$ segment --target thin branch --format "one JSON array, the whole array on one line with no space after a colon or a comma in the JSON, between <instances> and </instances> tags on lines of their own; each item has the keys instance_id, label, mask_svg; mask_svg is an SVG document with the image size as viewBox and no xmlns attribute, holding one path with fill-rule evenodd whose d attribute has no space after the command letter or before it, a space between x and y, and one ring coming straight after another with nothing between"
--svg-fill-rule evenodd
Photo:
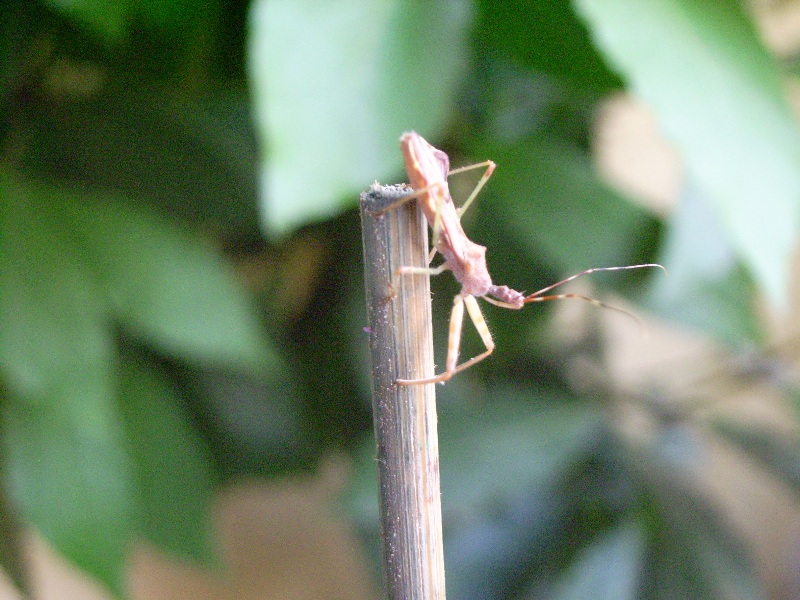
<instances>
[{"instance_id":1,"label":"thin branch","mask_svg":"<svg viewBox=\"0 0 800 600\"><path fill-rule=\"evenodd\" d=\"M396 270L402 266L427 266L428 245L426 220L413 201L382 213L382 209L413 191L405 186L380 186L376 183L361 198L366 290L373 377L373 409L379 479L385 598L392 600L443 600L445 596L444 568L442 542L438 447L434 385L398 386L397 378L428 378L434 373L430 298L428 276L405 276L394 282Z\"/></svg>"}]
</instances>

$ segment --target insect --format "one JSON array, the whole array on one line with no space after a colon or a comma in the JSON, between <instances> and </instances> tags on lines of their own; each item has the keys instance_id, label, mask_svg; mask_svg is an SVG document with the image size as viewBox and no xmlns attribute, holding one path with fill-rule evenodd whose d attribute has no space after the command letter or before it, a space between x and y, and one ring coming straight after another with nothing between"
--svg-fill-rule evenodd
<instances>
[{"instance_id":1,"label":"insect","mask_svg":"<svg viewBox=\"0 0 800 600\"><path fill-rule=\"evenodd\" d=\"M494 351L495 345L476 298L481 298L499 307L518 310L529 303L568 298L576 298L629 314L625 311L580 294L564 294L546 295L552 290L579 277L595 272L647 268L665 268L657 264L646 264L588 269L528 295L505 286L494 285L488 270L485 256L487 248L469 240L461 225L460 219L495 170L496 164L490 160L450 171L448 155L431 145L414 130L401 135L400 144L413 193L384 208L381 212L391 210L413 199L417 200L432 230L433 248L429 257L429 263L437 252L444 257L444 262L437 267L400 267L395 274L396 280L403 276L424 275L437 275L449 269L461 286L461 290L455 297L450 319L447 356L444 372L433 377L418 379L396 379L397 385L412 385L444 382L487 357ZM449 175L481 168L485 170L477 185L461 207L457 209L450 193L447 179ZM465 307L486 348L484 352L460 364L458 360Z\"/></svg>"}]
</instances>

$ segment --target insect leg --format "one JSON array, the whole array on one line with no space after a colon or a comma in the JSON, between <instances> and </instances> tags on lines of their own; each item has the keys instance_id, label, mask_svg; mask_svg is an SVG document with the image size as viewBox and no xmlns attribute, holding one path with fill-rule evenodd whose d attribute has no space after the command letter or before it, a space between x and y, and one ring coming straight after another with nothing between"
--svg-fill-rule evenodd
<instances>
[{"instance_id":1,"label":"insect leg","mask_svg":"<svg viewBox=\"0 0 800 600\"><path fill-rule=\"evenodd\" d=\"M439 375L430 378L422 379L396 379L397 385L415 385L444 382L450 379L458 370L457 365L463 321L464 307L464 299L460 294L455 297L453 308L451 314L448 338L448 351L445 371ZM473 296L467 296L470 298L474 301Z\"/></svg>"},{"instance_id":2,"label":"insect leg","mask_svg":"<svg viewBox=\"0 0 800 600\"><path fill-rule=\"evenodd\" d=\"M470 165L452 170L448 173L448 176L466 171L485 167L486 169L478 183L462 206L457 211L459 218L466 211L477 196L480 191L492 175L497 165L492 160L488 160L483 162Z\"/></svg>"},{"instance_id":3,"label":"insect leg","mask_svg":"<svg viewBox=\"0 0 800 600\"><path fill-rule=\"evenodd\" d=\"M449 269L448 263L443 263L436 267L419 267L409 266L399 267L395 272L395 281L392 286L396 285L396 282L399 277L405 275L422 275L435 276L440 274Z\"/></svg>"},{"instance_id":4,"label":"insect leg","mask_svg":"<svg viewBox=\"0 0 800 600\"><path fill-rule=\"evenodd\" d=\"M457 295L454 300L454 304L451 314L450 327L448 337L448 348L445 371L439 375L431 378L414 380L398 379L397 384L402 385L410 385L445 382L449 380L453 375L470 367L489 356L493 351L495 346L487 325L475 297L471 295L463 296ZM463 322L464 306L465 304L470 317L486 348L484 352L459 365L458 361Z\"/></svg>"},{"instance_id":5,"label":"insect leg","mask_svg":"<svg viewBox=\"0 0 800 600\"><path fill-rule=\"evenodd\" d=\"M489 330L476 299L473 295L467 295L464 299L469 315L473 324L481 337L486 349L484 352L472 358L455 368L455 372L460 372L468 368L486 358L493 352L495 345Z\"/></svg>"},{"instance_id":6,"label":"insect leg","mask_svg":"<svg viewBox=\"0 0 800 600\"><path fill-rule=\"evenodd\" d=\"M408 202L419 198L429 193L433 193L440 196L441 184L437 183L433 183L422 188L416 189L407 195L378 210L370 211L369 214L374 217L378 217L398 208Z\"/></svg>"},{"instance_id":7,"label":"insect leg","mask_svg":"<svg viewBox=\"0 0 800 600\"><path fill-rule=\"evenodd\" d=\"M436 252L436 248L441 230L441 206L446 200L442 190L444 189L440 183L434 183L419 189L415 190L411 193L397 200L377 211L370 211L371 216L375 217L379 217L390 211L398 208L409 201L421 198L427 194L434 198L435 205L434 220L431 224L432 230L432 248L428 257L428 264L432 261Z\"/></svg>"},{"instance_id":8,"label":"insect leg","mask_svg":"<svg viewBox=\"0 0 800 600\"><path fill-rule=\"evenodd\" d=\"M441 233L442 218L441 217L443 204L446 200L442 193L434 195L436 205L435 210L434 221L432 224L432 247L428 256L428 264L432 261L436 253L439 242L439 237Z\"/></svg>"},{"instance_id":9,"label":"insect leg","mask_svg":"<svg viewBox=\"0 0 800 600\"><path fill-rule=\"evenodd\" d=\"M395 271L393 279L390 285L387 301L395 298L397 293L399 278L405 275L420 275L433 276L438 275L449 269L447 263L443 263L436 267L424 267L406 266L400 267Z\"/></svg>"}]
</instances>

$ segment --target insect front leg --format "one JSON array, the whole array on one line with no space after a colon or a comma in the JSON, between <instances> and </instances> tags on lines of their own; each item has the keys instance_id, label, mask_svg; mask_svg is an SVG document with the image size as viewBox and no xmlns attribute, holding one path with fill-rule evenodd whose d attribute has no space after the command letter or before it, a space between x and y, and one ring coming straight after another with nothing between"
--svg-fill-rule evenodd
<instances>
[{"instance_id":1,"label":"insect front leg","mask_svg":"<svg viewBox=\"0 0 800 600\"><path fill-rule=\"evenodd\" d=\"M398 199L386 206L378 210L369 211L369 214L373 217L379 217L402 206L408 202L422 197L427 194L434 194L441 197L442 186L439 182L435 182L422 188L415 189L409 194Z\"/></svg>"},{"instance_id":2,"label":"insect front leg","mask_svg":"<svg viewBox=\"0 0 800 600\"><path fill-rule=\"evenodd\" d=\"M444 199L440 193L435 196L436 208L435 217L432 226L432 247L428 256L428 265L432 261L436 253L442 226L442 206Z\"/></svg>"},{"instance_id":3,"label":"insect front leg","mask_svg":"<svg viewBox=\"0 0 800 600\"><path fill-rule=\"evenodd\" d=\"M393 279L390 285L390 291L388 299L390 300L395 298L397 294L398 284L399 280L402 276L415 275L433 276L441 274L449 268L447 263L443 263L437 267L420 267L408 266L400 267L395 271Z\"/></svg>"},{"instance_id":4,"label":"insect front leg","mask_svg":"<svg viewBox=\"0 0 800 600\"><path fill-rule=\"evenodd\" d=\"M457 211L458 216L461 217L466 211L494 172L496 165L493 161L489 160L483 162L470 165L452 170L448 173L448 176L479 168L486 168L485 172L467 199Z\"/></svg>"}]
</instances>

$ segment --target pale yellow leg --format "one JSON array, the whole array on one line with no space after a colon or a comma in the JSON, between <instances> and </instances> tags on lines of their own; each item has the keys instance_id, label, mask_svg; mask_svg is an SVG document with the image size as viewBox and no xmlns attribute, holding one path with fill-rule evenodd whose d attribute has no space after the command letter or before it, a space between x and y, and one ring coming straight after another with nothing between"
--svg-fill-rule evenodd
<instances>
[{"instance_id":1,"label":"pale yellow leg","mask_svg":"<svg viewBox=\"0 0 800 600\"><path fill-rule=\"evenodd\" d=\"M464 214L491 176L497 165L492 160L488 160L483 162L470 165L452 170L448 173L448 177L451 175L471 170L485 167L486 169L483 175L476 186L473 190L470 195L460 208L458 208L457 213L460 218Z\"/></svg>"},{"instance_id":2,"label":"pale yellow leg","mask_svg":"<svg viewBox=\"0 0 800 600\"><path fill-rule=\"evenodd\" d=\"M395 298L397 291L398 281L401 276L408 275L418 275L435 276L440 274L449 268L445 262L437 267L419 267L409 266L399 267L395 272L390 291L389 298Z\"/></svg>"},{"instance_id":3,"label":"pale yellow leg","mask_svg":"<svg viewBox=\"0 0 800 600\"><path fill-rule=\"evenodd\" d=\"M486 167L486 170L476 186L462 206L456 209L459 219L469 207L481 190L491 176L496 166L493 161L488 160L483 162L458 168L450 171L447 176L475 169ZM438 243L441 225L441 205L443 200L440 195L437 195L437 208L433 226L432 241L433 247L429 253L428 262L432 261L436 252L436 247Z\"/></svg>"},{"instance_id":4,"label":"pale yellow leg","mask_svg":"<svg viewBox=\"0 0 800 600\"><path fill-rule=\"evenodd\" d=\"M422 275L435 276L440 274L449 268L445 262L437 267L420 267L406 266L398 268L395 273L396 278L403 275Z\"/></svg>"},{"instance_id":5,"label":"pale yellow leg","mask_svg":"<svg viewBox=\"0 0 800 600\"><path fill-rule=\"evenodd\" d=\"M448 352L446 362L446 370L441 374L435 377L420 379L396 379L397 385L415 385L444 382L450 379L455 373L457 369L456 363L457 363L463 319L464 307L463 299L461 295L457 295L454 300L454 305L451 314L448 338Z\"/></svg>"},{"instance_id":6,"label":"pale yellow leg","mask_svg":"<svg viewBox=\"0 0 800 600\"><path fill-rule=\"evenodd\" d=\"M455 372L459 372L464 370L491 355L495 347L493 340L477 301L474 296L470 295L463 298L472 322L479 334L486 348L486 351L460 365L456 368Z\"/></svg>"},{"instance_id":7,"label":"pale yellow leg","mask_svg":"<svg viewBox=\"0 0 800 600\"><path fill-rule=\"evenodd\" d=\"M436 201L436 209L434 221L432 225L432 250L429 256L429 264L432 259L439 241L439 237L441 232L441 210L443 199L441 194L435 195Z\"/></svg>"},{"instance_id":8,"label":"pale yellow leg","mask_svg":"<svg viewBox=\"0 0 800 600\"><path fill-rule=\"evenodd\" d=\"M410 201L418 198L424 194L430 192L432 189L440 187L438 183L433 183L435 184L418 189L407 195L376 211L370 211L370 214L375 217L381 216L388 212L396 209Z\"/></svg>"},{"instance_id":9,"label":"pale yellow leg","mask_svg":"<svg viewBox=\"0 0 800 600\"><path fill-rule=\"evenodd\" d=\"M448 348L445 371L439 375L431 378L410 380L404 379L397 379L397 385L414 385L444 382L449 380L456 373L466 369L487 357L493 352L495 346L487 325L475 297L471 295L463 296L457 295L454 300L454 304L451 314L448 338ZM458 366L458 360L463 323L464 307L465 303L471 319L486 347L486 351Z\"/></svg>"}]
</instances>

